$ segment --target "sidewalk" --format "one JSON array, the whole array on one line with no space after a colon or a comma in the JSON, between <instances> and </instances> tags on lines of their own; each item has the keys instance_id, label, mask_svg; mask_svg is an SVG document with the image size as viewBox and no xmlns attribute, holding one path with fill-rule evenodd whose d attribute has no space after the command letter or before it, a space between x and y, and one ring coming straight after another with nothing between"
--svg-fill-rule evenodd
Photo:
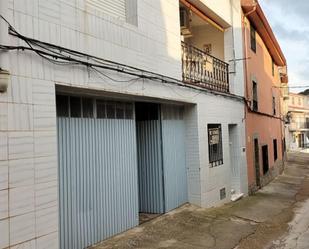
<instances>
[{"instance_id":1,"label":"sidewalk","mask_svg":"<svg viewBox=\"0 0 309 249\"><path fill-rule=\"evenodd\" d=\"M309 154L297 153L289 154L289 161L286 165L284 173L267 186L254 195L243 199L237 202L228 204L220 208L206 209L199 208L188 204L180 208L103 242L92 248L98 249L115 248L119 249L136 248L170 248L197 249L201 248L222 249L229 249L233 248L242 249L269 248L309 248L304 235L309 231L305 230L309 225L309 218L304 221L301 228L297 228L298 220L293 220L295 213L299 212L304 215L309 208L309 202L305 202L309 197ZM287 247L301 236L303 236L301 240L300 246L307 244L307 247ZM300 215L295 217L295 219L302 220ZM291 236L291 232L295 231ZM286 233L289 229L290 233Z\"/></svg>"}]
</instances>

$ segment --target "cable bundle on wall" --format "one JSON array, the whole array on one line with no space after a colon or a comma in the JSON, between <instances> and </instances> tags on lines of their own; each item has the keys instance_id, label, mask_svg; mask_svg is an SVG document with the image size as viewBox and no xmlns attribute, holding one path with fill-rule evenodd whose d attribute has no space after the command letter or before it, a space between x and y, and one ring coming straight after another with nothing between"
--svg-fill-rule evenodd
<instances>
[{"instance_id":1,"label":"cable bundle on wall","mask_svg":"<svg viewBox=\"0 0 309 249\"><path fill-rule=\"evenodd\" d=\"M52 63L65 66L68 65L81 65L92 69L103 76L115 82L130 82L145 79L163 83L171 84L186 88L192 89L199 92L192 97L194 97L201 93L208 93L238 100L239 101L243 101L243 97L241 96L229 93L223 93L212 90L206 89L200 87L185 83L181 80L149 71L123 64L100 58L95 56L48 43L24 36L17 31L3 16L0 16L8 25L10 34L24 41L29 46L12 46L0 45L0 49L5 50L15 50L30 51L35 53L39 56ZM117 80L98 69L108 70L132 76L134 78L127 80Z\"/></svg>"}]
</instances>

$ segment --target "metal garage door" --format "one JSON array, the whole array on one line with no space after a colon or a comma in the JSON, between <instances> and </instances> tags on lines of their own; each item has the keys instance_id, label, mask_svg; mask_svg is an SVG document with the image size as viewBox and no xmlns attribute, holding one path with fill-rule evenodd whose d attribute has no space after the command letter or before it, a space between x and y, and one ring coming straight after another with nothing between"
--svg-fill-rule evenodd
<instances>
[{"instance_id":1,"label":"metal garage door","mask_svg":"<svg viewBox=\"0 0 309 249\"><path fill-rule=\"evenodd\" d=\"M164 176L165 198L165 212L169 211L180 206L188 201L187 182L187 178L186 159L185 155L186 151L185 144L185 131L184 112L183 107L179 106L167 105L161 105L162 115L162 136L163 154Z\"/></svg>"},{"instance_id":2,"label":"metal garage door","mask_svg":"<svg viewBox=\"0 0 309 249\"><path fill-rule=\"evenodd\" d=\"M59 174L60 220L60 249L77 249L86 247L138 224L138 200L136 143L135 126L132 103L109 102L85 98L57 96Z\"/></svg>"},{"instance_id":3,"label":"metal garage door","mask_svg":"<svg viewBox=\"0 0 309 249\"><path fill-rule=\"evenodd\" d=\"M137 140L139 183L139 202L140 212L144 213L162 213L167 212L187 202L188 198L187 187L187 177L185 152L185 133L184 112L183 107L174 105L160 105L145 103L136 103Z\"/></svg>"},{"instance_id":4,"label":"metal garage door","mask_svg":"<svg viewBox=\"0 0 309 249\"><path fill-rule=\"evenodd\" d=\"M136 103L136 115L137 137L138 172L139 176L139 209L141 213L165 213L164 204L163 168L162 165L162 146L161 129L160 110L158 104L144 103Z\"/></svg>"}]
</instances>

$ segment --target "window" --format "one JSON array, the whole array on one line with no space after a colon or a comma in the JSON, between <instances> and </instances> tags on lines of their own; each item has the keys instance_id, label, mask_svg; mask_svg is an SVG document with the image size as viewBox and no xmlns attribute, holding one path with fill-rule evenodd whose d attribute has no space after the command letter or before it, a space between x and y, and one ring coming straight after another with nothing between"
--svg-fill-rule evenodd
<instances>
[{"instance_id":1,"label":"window","mask_svg":"<svg viewBox=\"0 0 309 249\"><path fill-rule=\"evenodd\" d=\"M125 107L124 103L120 102L118 103L116 103L116 118L119 119L124 119L125 115Z\"/></svg>"},{"instance_id":2,"label":"window","mask_svg":"<svg viewBox=\"0 0 309 249\"><path fill-rule=\"evenodd\" d=\"M273 95L272 100L273 114L275 117L276 113L276 100L274 96Z\"/></svg>"},{"instance_id":3,"label":"window","mask_svg":"<svg viewBox=\"0 0 309 249\"><path fill-rule=\"evenodd\" d=\"M257 87L257 83L254 81L252 81L253 87L252 85L253 89L253 96L252 107L253 111L258 111L258 96Z\"/></svg>"},{"instance_id":4,"label":"window","mask_svg":"<svg viewBox=\"0 0 309 249\"><path fill-rule=\"evenodd\" d=\"M222 140L222 136L221 125L219 124L208 124L208 135L209 155L209 162L211 167L213 167L224 164L223 163L223 157Z\"/></svg>"},{"instance_id":5,"label":"window","mask_svg":"<svg viewBox=\"0 0 309 249\"><path fill-rule=\"evenodd\" d=\"M276 75L275 74L275 67L273 59L272 60L272 76Z\"/></svg>"},{"instance_id":6,"label":"window","mask_svg":"<svg viewBox=\"0 0 309 249\"><path fill-rule=\"evenodd\" d=\"M56 97L56 108L57 116L62 117L69 117L69 98L68 96L58 95Z\"/></svg>"},{"instance_id":7,"label":"window","mask_svg":"<svg viewBox=\"0 0 309 249\"><path fill-rule=\"evenodd\" d=\"M125 1L126 7L125 5L126 15L126 22L136 26L138 26L138 14L137 12L138 8L137 4L137 0L127 0Z\"/></svg>"},{"instance_id":8,"label":"window","mask_svg":"<svg viewBox=\"0 0 309 249\"><path fill-rule=\"evenodd\" d=\"M86 118L91 118L95 117L93 115L93 99L89 98L83 98L82 101L82 109L83 117Z\"/></svg>"},{"instance_id":9,"label":"window","mask_svg":"<svg viewBox=\"0 0 309 249\"><path fill-rule=\"evenodd\" d=\"M106 102L106 117L109 119L115 119L116 115L116 107L114 103L115 102L111 102L110 101Z\"/></svg>"},{"instance_id":10,"label":"window","mask_svg":"<svg viewBox=\"0 0 309 249\"><path fill-rule=\"evenodd\" d=\"M100 119L104 119L106 118L106 114L105 101L101 100L97 100L96 103L97 118Z\"/></svg>"},{"instance_id":11,"label":"window","mask_svg":"<svg viewBox=\"0 0 309 249\"><path fill-rule=\"evenodd\" d=\"M60 117L85 118L110 119L134 119L134 107L133 103L110 101L105 100L86 97L69 96L57 95L56 98L57 116Z\"/></svg>"},{"instance_id":12,"label":"window","mask_svg":"<svg viewBox=\"0 0 309 249\"><path fill-rule=\"evenodd\" d=\"M295 100L293 96L292 99L292 105L295 105Z\"/></svg>"},{"instance_id":13,"label":"window","mask_svg":"<svg viewBox=\"0 0 309 249\"><path fill-rule=\"evenodd\" d=\"M126 103L125 106L125 119L133 119L133 104L131 103Z\"/></svg>"},{"instance_id":14,"label":"window","mask_svg":"<svg viewBox=\"0 0 309 249\"><path fill-rule=\"evenodd\" d=\"M159 104L149 103L138 102L137 104L136 102L136 120L138 121L155 120L159 120Z\"/></svg>"},{"instance_id":15,"label":"window","mask_svg":"<svg viewBox=\"0 0 309 249\"><path fill-rule=\"evenodd\" d=\"M256 53L256 30L255 28L251 23L250 28L250 38L251 46L251 50Z\"/></svg>"},{"instance_id":16,"label":"window","mask_svg":"<svg viewBox=\"0 0 309 249\"><path fill-rule=\"evenodd\" d=\"M118 20L123 21L124 21L133 25L137 26L137 0L115 0L111 1L103 0L86 0L86 4L87 10L88 11L95 13L99 13L105 15L107 15Z\"/></svg>"},{"instance_id":17,"label":"window","mask_svg":"<svg viewBox=\"0 0 309 249\"><path fill-rule=\"evenodd\" d=\"M277 149L277 139L273 139L273 148L274 152L273 150L274 154L274 161L276 161L278 157L278 156L277 152L278 154Z\"/></svg>"},{"instance_id":18,"label":"window","mask_svg":"<svg viewBox=\"0 0 309 249\"><path fill-rule=\"evenodd\" d=\"M88 11L89 9L92 10L99 12L97 13L102 13L123 21L126 19L125 6L126 5L125 0L115 0L111 1L99 0L86 0L86 4Z\"/></svg>"},{"instance_id":19,"label":"window","mask_svg":"<svg viewBox=\"0 0 309 249\"><path fill-rule=\"evenodd\" d=\"M301 98L298 98L298 105L302 106L301 105Z\"/></svg>"},{"instance_id":20,"label":"window","mask_svg":"<svg viewBox=\"0 0 309 249\"><path fill-rule=\"evenodd\" d=\"M81 117L81 99L78 97L70 97L70 116L75 118L76 117Z\"/></svg>"}]
</instances>

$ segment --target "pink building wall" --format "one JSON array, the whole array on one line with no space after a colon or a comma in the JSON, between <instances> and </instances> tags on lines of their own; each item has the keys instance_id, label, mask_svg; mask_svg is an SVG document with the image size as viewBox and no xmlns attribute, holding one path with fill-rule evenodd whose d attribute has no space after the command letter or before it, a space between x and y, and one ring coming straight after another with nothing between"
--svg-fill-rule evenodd
<instances>
[{"instance_id":1,"label":"pink building wall","mask_svg":"<svg viewBox=\"0 0 309 249\"><path fill-rule=\"evenodd\" d=\"M250 40L250 22L248 18L244 17L243 26L243 32L245 44L245 52L247 59L245 62L246 69L245 90L245 95L248 101L248 105L246 108L246 144L247 156L248 180L249 190L253 191L256 187L256 175L254 145L254 138L258 138L259 146L259 167L260 176L262 181L262 185L267 183L272 177L277 165L281 164L283 156L283 134L281 109L280 102L281 104L280 76L278 66L274 64L274 75L272 67L273 59L261 36L256 31L256 53L251 49ZM268 145L269 172L264 175L263 174L262 145ZM251 111L251 105L253 97L253 80L257 83L258 105L258 112ZM274 159L274 152L273 139L277 139L277 153L278 157L276 161ZM276 115L273 115L273 96L275 99Z\"/></svg>"}]
</instances>

